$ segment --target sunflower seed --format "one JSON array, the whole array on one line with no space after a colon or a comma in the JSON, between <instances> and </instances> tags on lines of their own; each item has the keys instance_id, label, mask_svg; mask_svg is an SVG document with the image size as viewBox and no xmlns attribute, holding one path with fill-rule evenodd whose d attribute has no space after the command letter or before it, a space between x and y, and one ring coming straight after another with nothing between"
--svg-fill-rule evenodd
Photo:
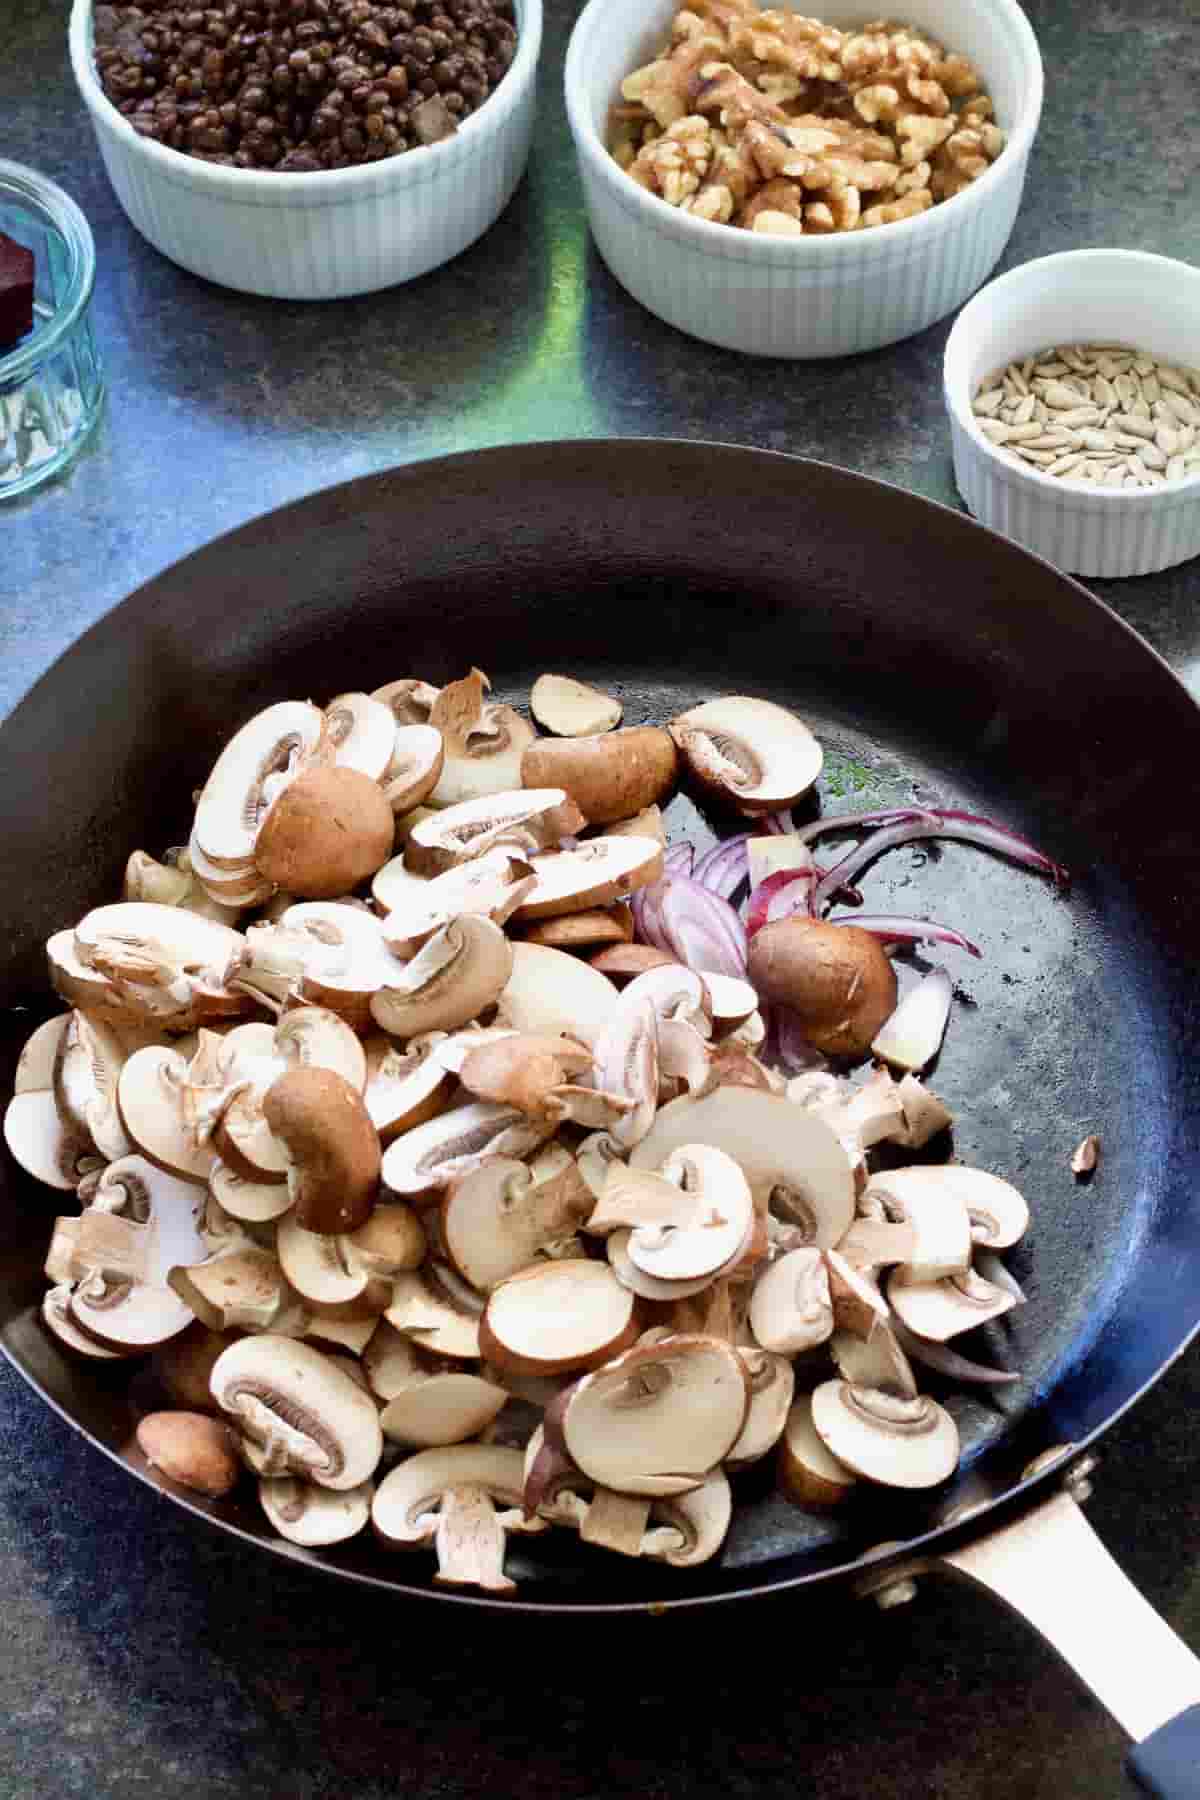
<instances>
[{"instance_id":1,"label":"sunflower seed","mask_svg":"<svg viewBox=\"0 0 1200 1800\"><path fill-rule=\"evenodd\" d=\"M1194 425L1200 422L1200 411L1193 402L1173 388L1168 388L1163 397L1163 403L1183 424ZM1164 381L1162 384L1166 389L1169 385Z\"/></svg>"},{"instance_id":2,"label":"sunflower seed","mask_svg":"<svg viewBox=\"0 0 1200 1800\"><path fill-rule=\"evenodd\" d=\"M1147 440L1153 439L1155 428L1152 421L1145 419L1134 413L1122 412L1113 415L1112 426L1118 431Z\"/></svg>"}]
</instances>

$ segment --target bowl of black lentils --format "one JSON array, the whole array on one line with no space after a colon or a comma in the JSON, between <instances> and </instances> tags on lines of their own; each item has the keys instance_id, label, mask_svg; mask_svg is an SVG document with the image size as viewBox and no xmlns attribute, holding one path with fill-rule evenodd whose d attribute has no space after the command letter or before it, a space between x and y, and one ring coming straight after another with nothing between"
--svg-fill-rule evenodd
<instances>
[{"instance_id":1,"label":"bowl of black lentils","mask_svg":"<svg viewBox=\"0 0 1200 1800\"><path fill-rule=\"evenodd\" d=\"M381 289L415 278L456 256L490 227L512 196L527 162L533 121L535 75L542 30L542 0L225 0L206 7L180 0L75 0L70 27L71 62L114 190L131 221L160 252L200 276L240 291L293 299L332 299Z\"/></svg>"}]
</instances>

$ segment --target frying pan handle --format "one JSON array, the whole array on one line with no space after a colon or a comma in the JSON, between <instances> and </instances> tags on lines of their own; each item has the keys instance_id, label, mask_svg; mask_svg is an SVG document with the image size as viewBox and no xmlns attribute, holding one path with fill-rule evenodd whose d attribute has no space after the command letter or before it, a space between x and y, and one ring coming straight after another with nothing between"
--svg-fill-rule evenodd
<instances>
[{"instance_id":1,"label":"frying pan handle","mask_svg":"<svg viewBox=\"0 0 1200 1800\"><path fill-rule=\"evenodd\" d=\"M1066 1660L1123 1728L1137 1741L1127 1767L1144 1789L1162 1800L1200 1800L1200 1662L1155 1611L1111 1557L1072 1497L1063 1490L1021 1519L965 1547L935 1559L932 1566L966 1578L994 1593L1033 1625Z\"/></svg>"}]
</instances>

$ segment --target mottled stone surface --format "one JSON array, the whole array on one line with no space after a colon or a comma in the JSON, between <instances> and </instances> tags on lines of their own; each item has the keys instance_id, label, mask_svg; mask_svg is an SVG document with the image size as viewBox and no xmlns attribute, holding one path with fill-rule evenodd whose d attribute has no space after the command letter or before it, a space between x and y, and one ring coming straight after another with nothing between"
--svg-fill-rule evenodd
<instances>
[{"instance_id":1,"label":"mottled stone surface","mask_svg":"<svg viewBox=\"0 0 1200 1800\"><path fill-rule=\"evenodd\" d=\"M0 1586L7 1651L0 1659L0 1796L120 1796L441 1797L518 1793L555 1800L711 1795L941 1800L1097 1800L1120 1793L1121 1735L1028 1630L980 1596L927 1583L915 1605L882 1615L841 1598L828 1609L792 1599L677 1625L646 1620L604 1631L469 1623L432 1607L392 1609L241 1551L128 1480L37 1402L6 1366L0 1366ZM956 505L939 388L946 323L905 345L841 363L763 365L689 341L641 310L613 281L588 244L559 91L563 45L578 6L549 0L540 125L530 174L506 216L478 247L411 287L330 308L254 300L210 288L159 258L128 226L108 186L66 63L63 7L7 0L0 72L0 150L59 179L86 209L99 246L96 323L112 390L102 426L69 476L0 509L0 705L6 707L85 625L162 565L254 514L328 484L401 461L510 440L599 434L726 438L832 460ZM1022 210L1002 268L1058 249L1116 243L1200 261L1200 212L1195 203L1196 14L1193 0L1034 0L1028 9L1048 62L1048 100ZM1192 1421L1200 1400L1200 1358L1193 1351L1112 1435L1089 1515L1134 1578L1190 1643L1200 1649L1200 1448ZM1095 585L1200 689L1200 564L1134 582Z\"/></svg>"}]
</instances>

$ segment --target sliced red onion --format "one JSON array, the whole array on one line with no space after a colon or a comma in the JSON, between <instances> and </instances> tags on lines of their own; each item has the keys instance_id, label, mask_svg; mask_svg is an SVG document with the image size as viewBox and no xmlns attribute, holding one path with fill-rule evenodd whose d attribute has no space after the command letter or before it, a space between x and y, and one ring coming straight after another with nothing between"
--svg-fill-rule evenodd
<instances>
[{"instance_id":1,"label":"sliced red onion","mask_svg":"<svg viewBox=\"0 0 1200 1800\"><path fill-rule=\"evenodd\" d=\"M1021 835L987 817L957 810L935 809L935 814L943 823L943 835L982 846L1005 856L1028 868L1048 876L1060 887L1067 887L1071 881L1069 871L1052 861Z\"/></svg>"},{"instance_id":2,"label":"sliced red onion","mask_svg":"<svg viewBox=\"0 0 1200 1800\"><path fill-rule=\"evenodd\" d=\"M816 870L780 870L766 877L752 890L747 904L746 933L752 937L763 925L800 913L813 918L812 897L817 880Z\"/></svg>"},{"instance_id":3,"label":"sliced red onion","mask_svg":"<svg viewBox=\"0 0 1200 1800\"><path fill-rule=\"evenodd\" d=\"M1019 1374L975 1363L941 1343L928 1340L911 1331L893 1311L890 1321L892 1331L899 1345L912 1360L928 1367L952 1380L966 1384L993 1386L1011 1385L1020 1379Z\"/></svg>"},{"instance_id":4,"label":"sliced red onion","mask_svg":"<svg viewBox=\"0 0 1200 1800\"><path fill-rule=\"evenodd\" d=\"M939 1050L949 1018L953 989L951 978L945 968L935 967L903 999L872 1041L871 1052L882 1060L910 1072L917 1073L933 1060Z\"/></svg>"},{"instance_id":5,"label":"sliced red onion","mask_svg":"<svg viewBox=\"0 0 1200 1800\"><path fill-rule=\"evenodd\" d=\"M981 950L971 941L953 929L933 921L896 915L854 915L829 917L827 923L854 925L877 937L884 943L913 944L926 942L947 944L964 950L978 958L982 956Z\"/></svg>"},{"instance_id":6,"label":"sliced red onion","mask_svg":"<svg viewBox=\"0 0 1200 1800\"><path fill-rule=\"evenodd\" d=\"M639 940L657 949L676 954L668 940L663 922L662 907L669 881L665 878L635 891L640 904L635 919L635 931Z\"/></svg>"},{"instance_id":7,"label":"sliced red onion","mask_svg":"<svg viewBox=\"0 0 1200 1800\"><path fill-rule=\"evenodd\" d=\"M835 894L863 868L886 850L910 842L941 835L941 823L931 812L910 812L895 823L874 832L852 849L826 872L817 886L813 898L814 911L818 917L824 906L832 900Z\"/></svg>"},{"instance_id":8,"label":"sliced red onion","mask_svg":"<svg viewBox=\"0 0 1200 1800\"><path fill-rule=\"evenodd\" d=\"M716 844L697 861L691 872L692 878L709 891L729 901L748 874L748 856L747 847L751 834L743 833Z\"/></svg>"},{"instance_id":9,"label":"sliced red onion","mask_svg":"<svg viewBox=\"0 0 1200 1800\"><path fill-rule=\"evenodd\" d=\"M967 841L1002 855L1035 872L1052 878L1059 887L1069 884L1069 874L1024 839L998 823L978 815L944 809L910 809L876 831L847 853L824 877L813 900L818 913L842 886L878 855L901 844L936 837ZM871 815L856 814L818 822L824 826L871 823Z\"/></svg>"},{"instance_id":10,"label":"sliced red onion","mask_svg":"<svg viewBox=\"0 0 1200 1800\"><path fill-rule=\"evenodd\" d=\"M827 815L799 829L796 834L804 843L811 843L821 836L834 832L846 832L864 828L889 826L910 819L929 817L929 809L910 806L853 812L841 815Z\"/></svg>"},{"instance_id":11,"label":"sliced red onion","mask_svg":"<svg viewBox=\"0 0 1200 1800\"><path fill-rule=\"evenodd\" d=\"M979 1275L1011 1296L1019 1306L1026 1304L1027 1298L1021 1286L998 1254L994 1251L976 1246L973 1257L974 1265Z\"/></svg>"},{"instance_id":12,"label":"sliced red onion","mask_svg":"<svg viewBox=\"0 0 1200 1800\"><path fill-rule=\"evenodd\" d=\"M686 877L675 876L660 885L665 889L661 902L661 925L666 941L663 947L691 969L701 969L745 979L747 952L746 930L740 918L728 902ZM653 923L648 915L645 923L649 931Z\"/></svg>"},{"instance_id":13,"label":"sliced red onion","mask_svg":"<svg viewBox=\"0 0 1200 1800\"><path fill-rule=\"evenodd\" d=\"M681 875L687 877L692 877L695 852L690 842L684 840L668 848L664 853L663 864L664 875Z\"/></svg>"},{"instance_id":14,"label":"sliced red onion","mask_svg":"<svg viewBox=\"0 0 1200 1800\"><path fill-rule=\"evenodd\" d=\"M798 1017L790 1008L777 1005L773 1008L774 1050L774 1064L789 1076L799 1074L808 1070L828 1068L828 1060L804 1038Z\"/></svg>"}]
</instances>

